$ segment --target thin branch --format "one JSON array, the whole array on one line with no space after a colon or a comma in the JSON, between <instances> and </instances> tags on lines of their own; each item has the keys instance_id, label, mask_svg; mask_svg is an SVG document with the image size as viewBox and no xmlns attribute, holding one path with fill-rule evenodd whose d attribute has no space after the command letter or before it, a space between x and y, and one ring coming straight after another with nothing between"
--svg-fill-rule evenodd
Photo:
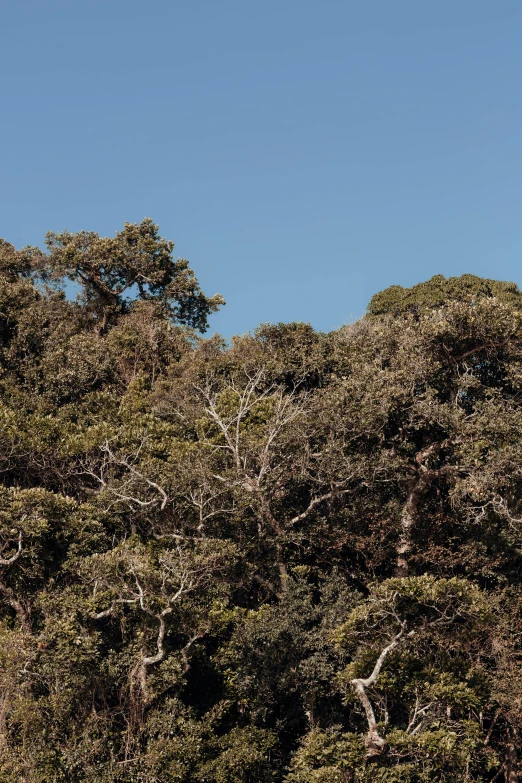
<instances>
[{"instance_id":1,"label":"thin branch","mask_svg":"<svg viewBox=\"0 0 522 783\"><path fill-rule=\"evenodd\" d=\"M289 520L287 524L292 525L306 518L316 506L325 501L348 493L354 490L350 489L342 489L344 490L335 489L318 497L317 497L312 500L306 510Z\"/></svg>"},{"instance_id":2,"label":"thin branch","mask_svg":"<svg viewBox=\"0 0 522 783\"><path fill-rule=\"evenodd\" d=\"M131 599L115 599L109 608L100 612L95 615L95 619L101 619L112 615L115 611L117 604L135 604L140 601L139 596Z\"/></svg>"},{"instance_id":3,"label":"thin branch","mask_svg":"<svg viewBox=\"0 0 522 783\"><path fill-rule=\"evenodd\" d=\"M493 731L500 713L500 708L498 708L495 713L485 739L484 741L484 745L488 745L490 741L492 734Z\"/></svg>"},{"instance_id":4,"label":"thin branch","mask_svg":"<svg viewBox=\"0 0 522 783\"><path fill-rule=\"evenodd\" d=\"M157 483L150 479L139 471L130 463L126 459L116 458L115 456L111 451L107 441L100 449L107 454L112 462L129 470L134 475L156 490L162 497L160 508L162 511L166 507L168 500L167 492ZM134 498L130 499L142 506L153 504L152 503L156 501L140 501ZM117 494L110 486L109 489Z\"/></svg>"}]
</instances>

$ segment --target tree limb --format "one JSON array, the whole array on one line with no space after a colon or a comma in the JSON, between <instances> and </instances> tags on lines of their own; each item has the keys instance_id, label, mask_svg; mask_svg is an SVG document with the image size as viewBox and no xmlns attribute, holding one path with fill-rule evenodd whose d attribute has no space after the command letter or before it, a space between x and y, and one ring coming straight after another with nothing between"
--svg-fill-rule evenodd
<instances>
[{"instance_id":1,"label":"tree limb","mask_svg":"<svg viewBox=\"0 0 522 783\"><path fill-rule=\"evenodd\" d=\"M368 725L368 731L366 741L366 745L368 749L367 754L368 758L384 753L387 746L385 739L379 734L377 727L377 723L372 705L367 693L367 689L375 685L385 660L389 653L398 646L402 639L410 637L414 635L415 631L411 631L406 634L404 623L399 632L395 635L391 641L381 652L375 664L372 672L368 678L355 678L350 681L364 709Z\"/></svg>"}]
</instances>

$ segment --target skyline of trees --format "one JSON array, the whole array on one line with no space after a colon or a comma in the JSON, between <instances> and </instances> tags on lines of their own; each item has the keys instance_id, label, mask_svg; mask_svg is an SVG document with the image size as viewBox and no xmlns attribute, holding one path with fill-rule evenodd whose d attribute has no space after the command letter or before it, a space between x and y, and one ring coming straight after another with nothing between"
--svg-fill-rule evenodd
<instances>
[{"instance_id":1,"label":"skyline of trees","mask_svg":"<svg viewBox=\"0 0 522 783\"><path fill-rule=\"evenodd\" d=\"M152 221L143 221L106 240L91 232L48 234L48 253L0 242L0 778L8 783L428 783L517 783L522 723L521 631L522 625L522 295L516 285L474 277L434 278L409 290L396 286L373 296L364 319L325 335L302 323L267 325L231 341L198 335L223 299L205 296L187 262L177 262ZM77 301L68 301L62 289L66 277L82 287Z\"/></svg>"}]
</instances>

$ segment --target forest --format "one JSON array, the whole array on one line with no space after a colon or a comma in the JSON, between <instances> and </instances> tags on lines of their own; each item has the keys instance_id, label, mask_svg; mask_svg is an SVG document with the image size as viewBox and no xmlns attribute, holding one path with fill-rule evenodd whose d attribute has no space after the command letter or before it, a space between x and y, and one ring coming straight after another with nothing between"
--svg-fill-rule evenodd
<instances>
[{"instance_id":1,"label":"forest","mask_svg":"<svg viewBox=\"0 0 522 783\"><path fill-rule=\"evenodd\" d=\"M174 246L148 218L107 238L90 231L47 233L45 249L0 244L0 782L7 783L516 783L522 776L522 298L518 285L469 275L433 278L410 289L394 286L374 295L363 319L327 334L302 323L266 325L228 342L217 335L205 337L209 317L225 303L220 295L206 296L187 260L174 260Z\"/></svg>"}]
</instances>

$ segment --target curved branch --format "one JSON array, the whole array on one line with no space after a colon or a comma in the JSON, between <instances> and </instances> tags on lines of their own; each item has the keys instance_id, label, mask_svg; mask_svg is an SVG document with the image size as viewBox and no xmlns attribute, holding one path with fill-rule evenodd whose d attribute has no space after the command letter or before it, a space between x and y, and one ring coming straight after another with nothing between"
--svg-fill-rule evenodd
<instances>
[{"instance_id":1,"label":"curved branch","mask_svg":"<svg viewBox=\"0 0 522 783\"><path fill-rule=\"evenodd\" d=\"M367 689L375 685L385 660L391 651L398 646L402 639L413 636L415 632L413 630L405 634L405 627L403 623L400 631L394 636L392 640L381 652L375 664L371 675L367 678L355 678L350 681L365 711L368 727L368 732L366 740L368 758L384 753L387 746L385 739L379 734L377 727L377 723L372 705L367 693Z\"/></svg>"},{"instance_id":2,"label":"curved branch","mask_svg":"<svg viewBox=\"0 0 522 783\"><path fill-rule=\"evenodd\" d=\"M0 566L5 566L9 565L13 563L20 557L22 550L22 533L20 530L18 540L18 546L17 550L14 555L9 558L0 558Z\"/></svg>"}]
</instances>

